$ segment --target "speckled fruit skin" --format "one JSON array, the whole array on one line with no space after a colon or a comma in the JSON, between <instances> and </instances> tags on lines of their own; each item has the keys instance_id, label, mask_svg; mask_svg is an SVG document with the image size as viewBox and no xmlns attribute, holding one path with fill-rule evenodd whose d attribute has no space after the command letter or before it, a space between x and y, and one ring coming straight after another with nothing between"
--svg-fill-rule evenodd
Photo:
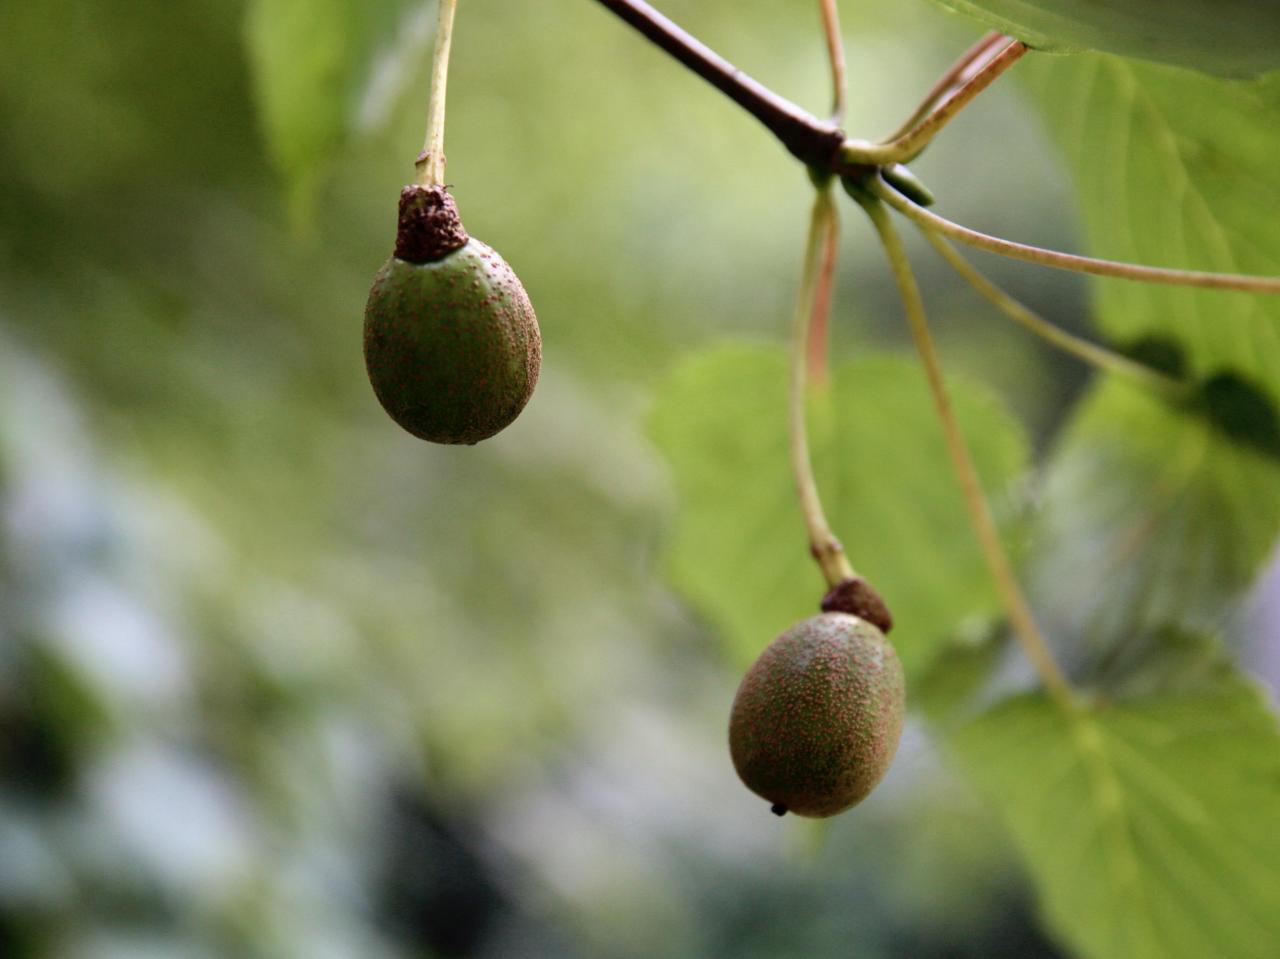
<instances>
[{"instance_id":1,"label":"speckled fruit skin","mask_svg":"<svg viewBox=\"0 0 1280 959\"><path fill-rule=\"evenodd\" d=\"M540 370L541 340L535 312L519 279L498 253L472 237L465 245L436 260L415 264L392 256L376 275L367 302L364 321L364 354L369 378L382 407L402 428L427 441L450 444L474 444L502 430L520 413L533 392Z\"/></svg>"},{"instance_id":2,"label":"speckled fruit skin","mask_svg":"<svg viewBox=\"0 0 1280 959\"><path fill-rule=\"evenodd\" d=\"M826 817L842 812L865 798L886 773L901 737L905 699L903 672L895 651L877 627L846 613L823 613L799 622L778 636L759 656L742 681L732 707L729 733L731 757L739 775L748 788L783 810L803 816Z\"/></svg>"}]
</instances>

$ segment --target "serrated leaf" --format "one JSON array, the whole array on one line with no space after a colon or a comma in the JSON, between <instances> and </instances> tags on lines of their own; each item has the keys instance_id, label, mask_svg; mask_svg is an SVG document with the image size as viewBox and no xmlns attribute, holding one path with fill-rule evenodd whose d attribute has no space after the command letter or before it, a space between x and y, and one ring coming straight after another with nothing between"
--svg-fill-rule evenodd
<instances>
[{"instance_id":1,"label":"serrated leaf","mask_svg":"<svg viewBox=\"0 0 1280 959\"><path fill-rule=\"evenodd\" d=\"M816 612L825 584L811 559L790 469L786 423L787 357L782 347L734 344L713 349L681 365L660 391L651 420L651 433L671 464L681 505L666 560L669 576L678 589L722 631L732 656L745 663L793 621ZM830 392L810 404L810 440L820 489L830 522L856 568L884 595L896 618L893 639L909 675L923 669L966 618L990 613L995 607L994 593L970 528L919 368L905 359L879 355L836 368ZM990 393L972 384L954 383L954 403L988 491L998 499L1022 473L1028 453L1021 430Z\"/></svg>"},{"instance_id":2,"label":"serrated leaf","mask_svg":"<svg viewBox=\"0 0 1280 959\"><path fill-rule=\"evenodd\" d=\"M1228 434L1203 411L1176 408L1126 383L1102 382L1083 400L1049 460L1042 507L1037 518L1027 579L1051 633L1081 636L1100 646L1121 642L1144 630L1175 623L1191 628L1216 628L1230 604L1248 588L1272 552L1280 525L1280 458L1275 451Z\"/></svg>"},{"instance_id":3,"label":"serrated leaf","mask_svg":"<svg viewBox=\"0 0 1280 959\"><path fill-rule=\"evenodd\" d=\"M1280 937L1280 730L1258 689L1222 663L1196 690L1084 706L1072 715L1039 694L1005 702L972 722L953 741L961 763L1001 810L1034 877L1048 924L1085 959L1272 959Z\"/></svg>"},{"instance_id":4,"label":"serrated leaf","mask_svg":"<svg viewBox=\"0 0 1280 959\"><path fill-rule=\"evenodd\" d=\"M373 78L373 64L381 48L395 43L400 16L412 5L409 0L376 0L367 3L350 0L252 0L246 11L246 41L262 126L272 159L299 195L312 189L316 176L334 159L356 125L362 99Z\"/></svg>"},{"instance_id":5,"label":"serrated leaf","mask_svg":"<svg viewBox=\"0 0 1280 959\"><path fill-rule=\"evenodd\" d=\"M1024 72L1044 110L1050 131L1063 149L1075 178L1091 255L1169 267L1267 275L1280 275L1280 142L1280 75L1255 83L1227 82L1179 70L1132 63L1110 57L1091 56L1075 58L1037 58ZM1280 297L1160 286L1111 279L1095 281L1098 321L1111 337L1123 343L1156 336L1180 346L1189 372L1200 379L1228 369L1280 398Z\"/></svg>"},{"instance_id":6,"label":"serrated leaf","mask_svg":"<svg viewBox=\"0 0 1280 959\"><path fill-rule=\"evenodd\" d=\"M941 6L968 15L1002 32L1016 36L1035 48L1065 52L1094 50L1168 63L1226 76L1245 77L1280 68L1280 7L1266 0L1118 0L934 0Z\"/></svg>"}]
</instances>

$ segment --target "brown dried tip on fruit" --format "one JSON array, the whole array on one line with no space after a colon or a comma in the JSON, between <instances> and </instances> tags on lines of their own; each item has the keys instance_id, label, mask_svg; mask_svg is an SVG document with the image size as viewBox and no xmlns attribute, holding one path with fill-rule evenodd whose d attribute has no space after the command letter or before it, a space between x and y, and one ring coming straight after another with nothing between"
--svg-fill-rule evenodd
<instances>
[{"instance_id":1,"label":"brown dried tip on fruit","mask_svg":"<svg viewBox=\"0 0 1280 959\"><path fill-rule=\"evenodd\" d=\"M448 444L473 444L498 432L514 420L532 395L540 371L541 341L536 316L521 282L500 255L464 231L453 199L444 187L409 186L402 190L396 251L375 277L366 306L364 322L364 353L369 377L380 404L399 425L421 439Z\"/></svg>"},{"instance_id":2,"label":"brown dried tip on fruit","mask_svg":"<svg viewBox=\"0 0 1280 959\"><path fill-rule=\"evenodd\" d=\"M877 591L863 577L853 577L841 580L826 593L821 601L820 607L823 612L844 612L870 622L887 636L893 626L893 620L889 608Z\"/></svg>"},{"instance_id":3,"label":"brown dried tip on fruit","mask_svg":"<svg viewBox=\"0 0 1280 959\"><path fill-rule=\"evenodd\" d=\"M789 811L807 817L828 817L848 809L866 797L887 772L901 736L905 703L903 672L895 652L877 627L852 615L828 611L799 622L778 636L750 667L739 688L732 707L729 732L731 756L739 776L747 787L770 802L777 816Z\"/></svg>"}]
</instances>

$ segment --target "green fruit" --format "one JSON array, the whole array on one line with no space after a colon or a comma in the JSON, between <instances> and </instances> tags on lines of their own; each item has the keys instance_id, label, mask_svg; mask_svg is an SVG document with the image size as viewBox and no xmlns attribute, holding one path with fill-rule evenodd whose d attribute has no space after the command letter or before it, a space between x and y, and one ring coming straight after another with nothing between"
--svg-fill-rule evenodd
<instances>
[{"instance_id":1,"label":"green fruit","mask_svg":"<svg viewBox=\"0 0 1280 959\"><path fill-rule=\"evenodd\" d=\"M773 804L773 811L780 815L788 811L802 816L827 817L843 811L865 798L886 773L898 745L903 725L905 695L902 668L894 650L877 627L846 613L823 613L799 622L778 636L750 667L739 688L732 707L729 732L730 750L735 767L744 785Z\"/></svg>"},{"instance_id":2,"label":"green fruit","mask_svg":"<svg viewBox=\"0 0 1280 959\"><path fill-rule=\"evenodd\" d=\"M364 321L364 354L370 382L383 408L403 428L422 439L445 444L473 444L502 430L521 412L534 390L540 369L541 341L536 316L521 282L504 259L484 243L465 235L450 196L441 188L408 187L401 196L400 232L396 252L376 275L367 302Z\"/></svg>"}]
</instances>

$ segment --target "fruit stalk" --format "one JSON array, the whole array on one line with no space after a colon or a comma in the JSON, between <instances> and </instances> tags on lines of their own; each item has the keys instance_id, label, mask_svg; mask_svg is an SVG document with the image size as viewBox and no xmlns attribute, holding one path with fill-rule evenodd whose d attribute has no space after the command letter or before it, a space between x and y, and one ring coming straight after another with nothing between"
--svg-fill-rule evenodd
<instances>
[{"instance_id":1,"label":"fruit stalk","mask_svg":"<svg viewBox=\"0 0 1280 959\"><path fill-rule=\"evenodd\" d=\"M943 237L934 231L921 227L921 232L934 248L961 277L1003 314L1055 347L1074 356L1101 371L1125 378L1145 388L1151 389L1172 400L1186 400L1192 392L1191 385L1061 329L1020 302L991 281L968 261Z\"/></svg>"},{"instance_id":2,"label":"fruit stalk","mask_svg":"<svg viewBox=\"0 0 1280 959\"><path fill-rule=\"evenodd\" d=\"M415 164L417 172L417 184L421 186L444 186L446 160L444 146L447 83L452 36L457 0L438 0L438 17L432 68L431 88L428 109L427 130L423 148Z\"/></svg>"},{"instance_id":3,"label":"fruit stalk","mask_svg":"<svg viewBox=\"0 0 1280 959\"><path fill-rule=\"evenodd\" d=\"M935 83L926 94L914 112L885 142L897 140L909 132L925 119L941 100L966 81L981 68L985 59L990 57L1000 44L1009 39L995 30L986 34L963 54Z\"/></svg>"},{"instance_id":4,"label":"fruit stalk","mask_svg":"<svg viewBox=\"0 0 1280 959\"><path fill-rule=\"evenodd\" d=\"M824 392L829 382L828 344L830 316L833 299L840 233L838 212L833 205L830 216L826 220L822 244L821 258L807 335L807 373L812 390L816 393Z\"/></svg>"},{"instance_id":5,"label":"fruit stalk","mask_svg":"<svg viewBox=\"0 0 1280 959\"><path fill-rule=\"evenodd\" d=\"M825 515L812 469L805 418L807 349L808 333L813 315L817 282L820 271L825 238L836 214L829 184L817 190L811 213L809 230L793 322L789 391L789 447L792 466L811 551L830 588L856 577L839 541L830 528Z\"/></svg>"},{"instance_id":6,"label":"fruit stalk","mask_svg":"<svg viewBox=\"0 0 1280 959\"><path fill-rule=\"evenodd\" d=\"M1063 671L1055 659L1034 617L1013 571L988 503L982 490L977 471L954 414L942 374L941 366L929 328L921 296L900 238L883 204L870 194L858 192L854 196L868 214L878 234L897 284L912 337L923 366L933 402L943 430L945 444L962 491L971 521L1016 638L1044 685L1056 702L1071 712L1075 706L1075 695Z\"/></svg>"},{"instance_id":7,"label":"fruit stalk","mask_svg":"<svg viewBox=\"0 0 1280 959\"><path fill-rule=\"evenodd\" d=\"M1080 273L1167 285L1261 293L1280 293L1280 277L1256 276L1154 267L1058 252L994 237L955 223L919 206L896 191L878 178L870 178L866 185L870 192L919 226L978 249L1040 265Z\"/></svg>"},{"instance_id":8,"label":"fruit stalk","mask_svg":"<svg viewBox=\"0 0 1280 959\"><path fill-rule=\"evenodd\" d=\"M831 119L834 124L839 125L843 122L846 109L847 67L836 0L820 0L820 5L824 31L832 74L833 94Z\"/></svg>"},{"instance_id":9,"label":"fruit stalk","mask_svg":"<svg viewBox=\"0 0 1280 959\"><path fill-rule=\"evenodd\" d=\"M951 92L943 95L940 101L918 122L911 126L904 134L884 144L871 149L883 150L883 156L877 155L880 165L908 162L920 154L942 128L953 119L997 78L1015 64L1028 51L1026 45L1016 40L1009 40L996 55L982 62L981 67L967 77Z\"/></svg>"}]
</instances>

